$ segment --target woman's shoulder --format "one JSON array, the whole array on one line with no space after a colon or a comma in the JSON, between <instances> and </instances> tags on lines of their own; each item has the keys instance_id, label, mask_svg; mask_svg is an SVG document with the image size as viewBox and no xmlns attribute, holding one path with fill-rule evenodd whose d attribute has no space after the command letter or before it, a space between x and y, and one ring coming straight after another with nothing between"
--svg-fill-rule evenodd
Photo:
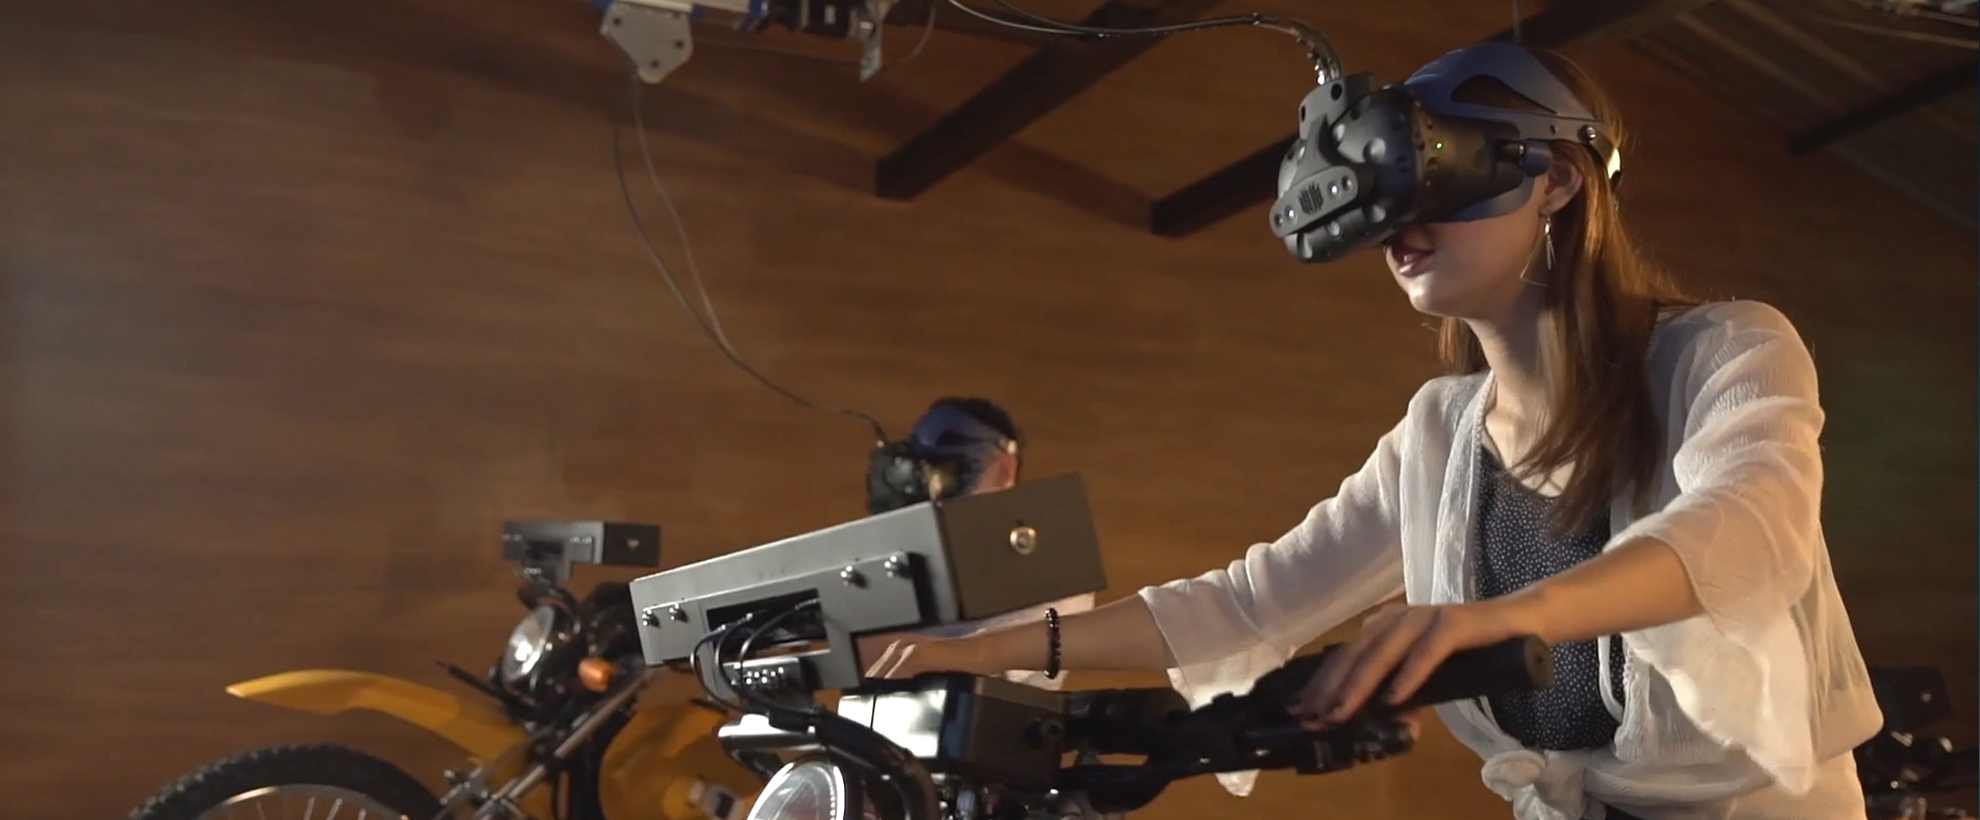
<instances>
[{"instance_id":1,"label":"woman's shoulder","mask_svg":"<svg viewBox=\"0 0 1980 820\"><path fill-rule=\"evenodd\" d=\"M1667 309L1662 316L1657 334L1660 342L1667 340L1695 341L1709 337L1727 337L1752 332L1798 336L1793 324L1783 312L1768 303L1751 300L1728 300L1702 303L1691 307Z\"/></svg>"},{"instance_id":2,"label":"woman's shoulder","mask_svg":"<svg viewBox=\"0 0 1980 820\"><path fill-rule=\"evenodd\" d=\"M1778 382L1795 374L1814 378L1813 357L1792 322L1782 311L1762 301L1734 300L1702 304L1669 314L1663 319L1652 343L1648 364L1651 378L1701 388L1703 380L1714 375L1734 380L1763 379Z\"/></svg>"}]
</instances>

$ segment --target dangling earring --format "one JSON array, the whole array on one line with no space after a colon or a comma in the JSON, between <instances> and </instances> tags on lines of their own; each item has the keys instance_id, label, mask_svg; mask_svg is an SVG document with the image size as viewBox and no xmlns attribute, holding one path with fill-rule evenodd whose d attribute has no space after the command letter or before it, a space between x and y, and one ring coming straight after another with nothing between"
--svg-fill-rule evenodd
<instances>
[{"instance_id":1,"label":"dangling earring","mask_svg":"<svg viewBox=\"0 0 1980 820\"><path fill-rule=\"evenodd\" d=\"M1547 270L1550 274L1554 271L1556 262L1555 255L1555 249L1551 233L1551 215L1542 213L1543 225L1543 239L1545 247L1545 257Z\"/></svg>"},{"instance_id":2,"label":"dangling earring","mask_svg":"<svg viewBox=\"0 0 1980 820\"><path fill-rule=\"evenodd\" d=\"M1546 265L1546 270L1550 280L1555 266L1555 250L1551 235L1551 215L1543 212L1541 213L1544 254ZM1543 288L1548 286L1548 282L1544 281L1538 282L1528 279L1523 272L1520 279L1527 284Z\"/></svg>"}]
</instances>

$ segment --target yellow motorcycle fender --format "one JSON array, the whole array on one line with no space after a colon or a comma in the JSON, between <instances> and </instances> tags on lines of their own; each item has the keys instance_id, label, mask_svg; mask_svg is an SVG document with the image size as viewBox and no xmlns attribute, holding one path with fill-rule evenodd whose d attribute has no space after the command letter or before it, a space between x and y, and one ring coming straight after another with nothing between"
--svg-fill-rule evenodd
<instances>
[{"instance_id":1,"label":"yellow motorcycle fender","mask_svg":"<svg viewBox=\"0 0 1980 820\"><path fill-rule=\"evenodd\" d=\"M227 686L227 693L243 699L325 716L352 710L366 710L386 714L426 730L464 750L478 764L487 764L524 741L527 736L502 712L487 704L467 701L437 689L384 675L340 670L307 670L282 673Z\"/></svg>"},{"instance_id":2,"label":"yellow motorcycle fender","mask_svg":"<svg viewBox=\"0 0 1980 820\"><path fill-rule=\"evenodd\" d=\"M717 739L716 729L728 720L728 715L693 703L679 702L660 705L642 705L614 740L602 759L600 792L605 815L616 820L738 820L746 813L762 784L756 776L728 757Z\"/></svg>"}]
</instances>

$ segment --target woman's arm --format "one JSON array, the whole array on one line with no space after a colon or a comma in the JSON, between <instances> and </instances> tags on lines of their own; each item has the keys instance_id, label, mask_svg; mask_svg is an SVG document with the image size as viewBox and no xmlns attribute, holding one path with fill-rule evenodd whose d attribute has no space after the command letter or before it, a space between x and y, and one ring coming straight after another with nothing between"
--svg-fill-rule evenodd
<instances>
[{"instance_id":1,"label":"woman's arm","mask_svg":"<svg viewBox=\"0 0 1980 820\"><path fill-rule=\"evenodd\" d=\"M1312 729L1349 718L1373 696L1393 705L1410 697L1452 652L1522 636L1535 636L1550 644L1587 640L1683 620L1703 611L1684 566L1674 549L1654 539L1642 538L1618 546L1570 570L1506 596L1462 605L1394 607L1371 618L1362 631L1317 673L1295 710ZM1393 677L1382 692L1375 689L1393 671Z\"/></svg>"},{"instance_id":2,"label":"woman's arm","mask_svg":"<svg viewBox=\"0 0 1980 820\"><path fill-rule=\"evenodd\" d=\"M1734 303L1736 315L1698 341L1711 347L1697 351L1699 362L1683 386L1690 389L1687 416L1671 469L1680 494L1662 509L1641 518L1616 536L1620 543L1651 539L1667 545L1681 564L1703 614L1730 637L1784 617L1812 584L1820 541L1820 504L1824 475L1819 439L1826 416L1819 402L1816 371L1810 354L1785 316L1759 303Z\"/></svg>"},{"instance_id":3,"label":"woman's arm","mask_svg":"<svg viewBox=\"0 0 1980 820\"><path fill-rule=\"evenodd\" d=\"M1087 611L1064 615L1060 620L1061 668L1068 670L1162 670L1171 665L1170 651L1146 604L1137 596L1129 596ZM1048 667L1050 637L1043 617L1032 621L977 633L978 650L991 668L1041 670Z\"/></svg>"},{"instance_id":4,"label":"woman's arm","mask_svg":"<svg viewBox=\"0 0 1980 820\"><path fill-rule=\"evenodd\" d=\"M1140 593L1171 651L1171 683L1194 704L1204 703L1220 694L1247 689L1256 677L1284 663L1300 647L1367 609L1403 593L1403 562L1400 527L1402 442L1406 430L1425 423L1419 414L1432 412L1449 397L1427 386L1412 403L1409 415L1380 439L1363 468L1343 481L1336 495L1312 507L1300 524L1273 543L1256 545L1227 567L1192 578L1144 589Z\"/></svg>"},{"instance_id":5,"label":"woman's arm","mask_svg":"<svg viewBox=\"0 0 1980 820\"><path fill-rule=\"evenodd\" d=\"M1504 598L1505 605L1529 610L1510 616L1528 626L1528 632L1551 644L1574 642L1644 629L1697 616L1705 612L1684 564L1676 550L1654 538L1640 537L1615 546L1598 557Z\"/></svg>"},{"instance_id":6,"label":"woman's arm","mask_svg":"<svg viewBox=\"0 0 1980 820\"><path fill-rule=\"evenodd\" d=\"M1048 609L1056 610L1060 617L1069 618L1089 612L1096 606L1095 594L1085 593L1043 605L985 619L968 632L987 631L1016 626L1026 626L1042 622ZM1005 680L1057 692L1065 686L1066 676L1048 677L1039 669L1012 669L1002 673Z\"/></svg>"},{"instance_id":7,"label":"woman's arm","mask_svg":"<svg viewBox=\"0 0 1980 820\"><path fill-rule=\"evenodd\" d=\"M1514 615L1552 644L1649 629L1705 614L1730 633L1786 614L1812 582L1823 474L1819 438L1823 420L1812 359L1786 319L1773 309L1751 303L1735 306L1742 316L1723 327L1711 350L1700 351L1700 370L1678 389L1689 389L1689 410L1672 463L1679 494L1670 504L1627 527L1602 555L1506 598L1507 605L1527 610Z\"/></svg>"},{"instance_id":8,"label":"woman's arm","mask_svg":"<svg viewBox=\"0 0 1980 820\"><path fill-rule=\"evenodd\" d=\"M930 671L956 671L984 675L1004 674L1014 670L1046 670L1050 664L1050 629L1042 617L982 629L957 637L878 635L861 639L861 652L869 667L867 674L872 677L903 678ZM1130 596L1090 610L1063 615L1060 620L1061 670L1159 670L1171 665L1167 643L1142 598Z\"/></svg>"},{"instance_id":9,"label":"woman's arm","mask_svg":"<svg viewBox=\"0 0 1980 820\"><path fill-rule=\"evenodd\" d=\"M1061 670L1171 670L1171 680L1194 702L1245 686L1327 629L1400 592L1402 575L1397 514L1402 423L1381 439L1363 468L1345 480L1335 496L1314 506L1300 524L1272 543L1254 545L1242 559L1202 575L1142 590L1139 595L1060 619ZM1048 664L1050 637L1042 618L949 641L902 641L875 653L869 674L898 678L940 669L992 674L1011 669L1040 669Z\"/></svg>"}]
</instances>

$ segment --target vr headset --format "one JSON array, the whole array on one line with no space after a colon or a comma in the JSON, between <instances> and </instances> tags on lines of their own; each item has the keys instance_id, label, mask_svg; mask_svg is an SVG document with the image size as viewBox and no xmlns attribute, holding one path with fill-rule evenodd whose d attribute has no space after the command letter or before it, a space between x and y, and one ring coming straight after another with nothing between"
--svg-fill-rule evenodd
<instances>
[{"instance_id":1,"label":"vr headset","mask_svg":"<svg viewBox=\"0 0 1980 820\"><path fill-rule=\"evenodd\" d=\"M926 413L905 439L880 444L872 451L867 480L868 514L876 514L931 500L943 500L973 492L992 456L997 453L1019 455L1023 444L956 406L940 403Z\"/></svg>"},{"instance_id":2,"label":"vr headset","mask_svg":"<svg viewBox=\"0 0 1980 820\"><path fill-rule=\"evenodd\" d=\"M1525 47L1494 41L1459 49L1431 63L1404 82L1374 89L1369 73L1339 77L1309 92L1299 108L1299 136L1282 160L1278 180L1279 196L1268 217L1273 230L1300 262L1329 262L1384 241L1405 224L1473 221L1511 213L1530 199L1534 180L1553 166L1553 141L1574 141L1592 152L1613 186L1620 183L1621 164L1608 128ZM1452 98L1459 86L1478 78L1492 79L1547 110L1531 111L1461 103Z\"/></svg>"}]
</instances>

